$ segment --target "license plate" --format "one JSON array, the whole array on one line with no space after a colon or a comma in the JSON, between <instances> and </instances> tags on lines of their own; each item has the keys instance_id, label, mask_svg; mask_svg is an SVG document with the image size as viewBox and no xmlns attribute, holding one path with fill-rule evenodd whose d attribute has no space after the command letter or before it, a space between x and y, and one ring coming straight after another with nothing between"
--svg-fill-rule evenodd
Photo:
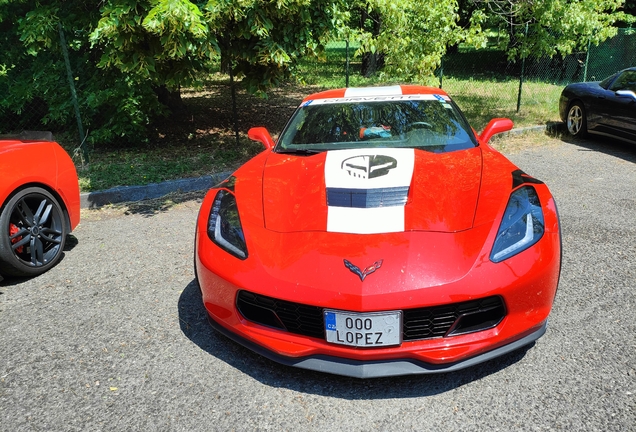
<instances>
[{"instance_id":1,"label":"license plate","mask_svg":"<svg viewBox=\"0 0 636 432\"><path fill-rule=\"evenodd\" d=\"M326 341L332 343L358 347L382 347L399 345L402 339L401 318L401 311L397 311L370 313L357 313L332 310L324 310Z\"/></svg>"}]
</instances>

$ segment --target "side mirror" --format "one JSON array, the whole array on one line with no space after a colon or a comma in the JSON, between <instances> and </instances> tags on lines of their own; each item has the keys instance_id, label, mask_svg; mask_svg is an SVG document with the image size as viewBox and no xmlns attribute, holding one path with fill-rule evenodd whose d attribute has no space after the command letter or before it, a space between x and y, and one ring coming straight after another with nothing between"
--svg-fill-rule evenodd
<instances>
[{"instance_id":1,"label":"side mirror","mask_svg":"<svg viewBox=\"0 0 636 432\"><path fill-rule=\"evenodd\" d=\"M622 97L628 97L636 101L636 94L634 91L628 90L618 90L617 92L616 90L616 95Z\"/></svg>"},{"instance_id":2,"label":"side mirror","mask_svg":"<svg viewBox=\"0 0 636 432\"><path fill-rule=\"evenodd\" d=\"M481 143L486 144L490 140L493 135L508 131L513 128L513 123L510 119L504 118L496 118L492 119L484 129L479 137Z\"/></svg>"},{"instance_id":3,"label":"side mirror","mask_svg":"<svg viewBox=\"0 0 636 432\"><path fill-rule=\"evenodd\" d=\"M248 139L262 143L267 150L272 149L275 144L270 134L266 128L262 127L255 127L248 130Z\"/></svg>"}]
</instances>

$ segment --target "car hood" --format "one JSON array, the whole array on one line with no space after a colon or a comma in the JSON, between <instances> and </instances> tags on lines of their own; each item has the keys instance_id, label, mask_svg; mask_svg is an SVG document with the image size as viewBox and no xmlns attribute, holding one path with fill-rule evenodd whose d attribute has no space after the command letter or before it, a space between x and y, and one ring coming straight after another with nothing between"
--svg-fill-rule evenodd
<instances>
[{"instance_id":1,"label":"car hood","mask_svg":"<svg viewBox=\"0 0 636 432\"><path fill-rule=\"evenodd\" d=\"M581 82L569 84L565 88L566 91L579 92L593 91L604 90L600 85L600 81L592 81L588 82Z\"/></svg>"},{"instance_id":2,"label":"car hood","mask_svg":"<svg viewBox=\"0 0 636 432\"><path fill-rule=\"evenodd\" d=\"M283 233L315 231L360 234L374 234L410 231L457 232L470 229L474 222L482 173L482 156L480 147L445 153L435 153L411 149L388 149L376 148L328 151L311 156L270 153L265 162L262 181L264 226L269 230Z\"/></svg>"}]
</instances>

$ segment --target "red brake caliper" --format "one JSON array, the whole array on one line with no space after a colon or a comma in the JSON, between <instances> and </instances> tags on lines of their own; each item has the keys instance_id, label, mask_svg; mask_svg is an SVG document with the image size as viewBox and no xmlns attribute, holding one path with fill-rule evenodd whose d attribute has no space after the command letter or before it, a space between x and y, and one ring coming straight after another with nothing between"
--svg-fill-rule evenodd
<instances>
[{"instance_id":1,"label":"red brake caliper","mask_svg":"<svg viewBox=\"0 0 636 432\"><path fill-rule=\"evenodd\" d=\"M9 235L12 236L18 233L20 230L16 225L11 223L9 226ZM19 236L11 240L12 244L19 242L22 238L23 237ZM15 249L18 253L22 253L23 251L23 246L21 246Z\"/></svg>"}]
</instances>

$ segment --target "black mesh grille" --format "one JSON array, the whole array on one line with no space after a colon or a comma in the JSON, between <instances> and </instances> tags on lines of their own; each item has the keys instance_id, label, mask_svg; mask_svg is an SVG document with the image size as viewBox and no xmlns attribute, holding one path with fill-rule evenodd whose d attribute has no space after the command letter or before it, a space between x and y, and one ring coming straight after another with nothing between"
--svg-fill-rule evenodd
<instances>
[{"instance_id":1,"label":"black mesh grille","mask_svg":"<svg viewBox=\"0 0 636 432\"><path fill-rule=\"evenodd\" d=\"M292 333L320 338L324 338L324 322L322 308L295 303L255 294L245 291L240 291L237 300L237 307L246 319L262 324L283 329Z\"/></svg>"},{"instance_id":2,"label":"black mesh grille","mask_svg":"<svg viewBox=\"0 0 636 432\"><path fill-rule=\"evenodd\" d=\"M403 317L403 340L407 341L439 337L446 335L455 335L482 330L496 326L505 316L505 308L501 297L489 297L484 299L441 306L404 310Z\"/></svg>"},{"instance_id":3,"label":"black mesh grille","mask_svg":"<svg viewBox=\"0 0 636 432\"><path fill-rule=\"evenodd\" d=\"M446 335L455 335L478 331L494 327L505 317L505 307L501 298L496 296L477 300L440 306L403 310L403 341L410 341L442 337ZM261 324L282 329L297 334L324 339L324 326L323 309L319 307L300 304L277 299L240 290L237 300L237 308L246 319Z\"/></svg>"}]
</instances>

